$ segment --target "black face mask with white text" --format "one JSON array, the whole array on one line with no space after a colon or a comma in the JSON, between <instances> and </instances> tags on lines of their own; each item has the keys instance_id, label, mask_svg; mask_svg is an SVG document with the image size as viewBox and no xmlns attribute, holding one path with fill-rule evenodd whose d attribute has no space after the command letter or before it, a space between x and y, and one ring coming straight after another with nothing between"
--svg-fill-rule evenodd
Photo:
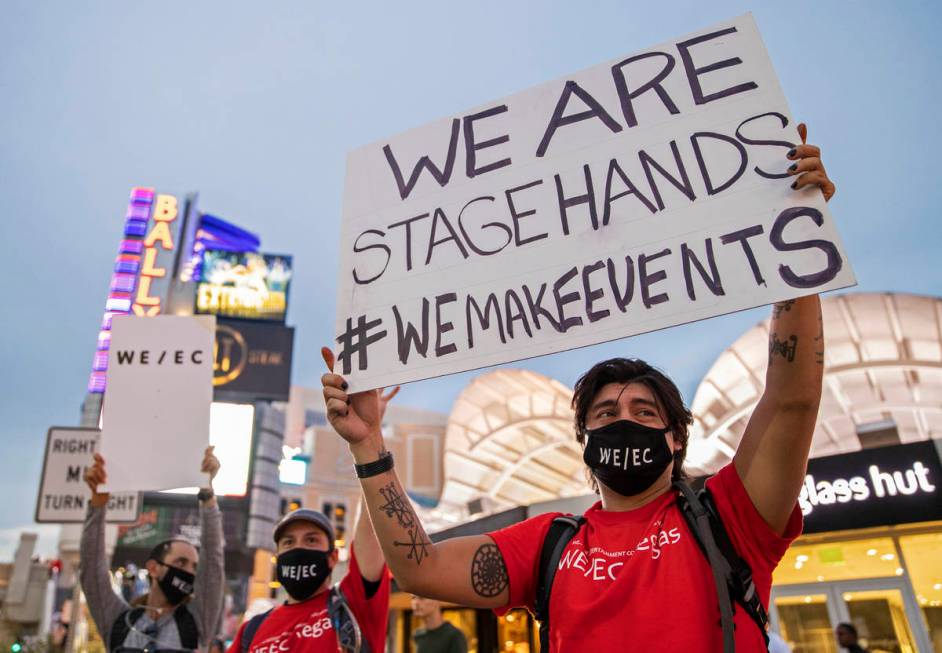
<instances>
[{"instance_id":1,"label":"black face mask with white text","mask_svg":"<svg viewBox=\"0 0 942 653\"><path fill-rule=\"evenodd\" d=\"M643 493L661 476L673 457L664 435L671 429L659 429L646 426L630 420L618 420L596 429L587 429L583 459L598 480L612 490L624 496L633 496Z\"/></svg>"},{"instance_id":2,"label":"black face mask with white text","mask_svg":"<svg viewBox=\"0 0 942 653\"><path fill-rule=\"evenodd\" d=\"M303 548L294 548L278 555L276 574L278 580L292 598L298 601L303 601L311 597L318 589L331 572L328 562L328 552Z\"/></svg>"},{"instance_id":3,"label":"black face mask with white text","mask_svg":"<svg viewBox=\"0 0 942 653\"><path fill-rule=\"evenodd\" d=\"M160 563L167 567L167 570L161 579L156 580L158 585L170 604L175 606L181 603L194 592L195 575L177 567Z\"/></svg>"}]
</instances>

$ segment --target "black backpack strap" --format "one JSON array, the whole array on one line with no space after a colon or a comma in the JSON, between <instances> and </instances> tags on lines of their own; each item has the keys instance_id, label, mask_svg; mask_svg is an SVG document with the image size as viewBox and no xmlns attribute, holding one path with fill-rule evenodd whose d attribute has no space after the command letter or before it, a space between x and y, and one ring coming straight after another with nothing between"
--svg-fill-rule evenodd
<instances>
[{"instance_id":1,"label":"black backpack strap","mask_svg":"<svg viewBox=\"0 0 942 653\"><path fill-rule=\"evenodd\" d=\"M145 607L137 607L121 612L113 623L109 639L108 651L113 651L122 646L130 630L130 626L134 624L145 612Z\"/></svg>"},{"instance_id":2,"label":"black backpack strap","mask_svg":"<svg viewBox=\"0 0 942 653\"><path fill-rule=\"evenodd\" d=\"M709 561L716 585L724 634L724 650L734 651L732 614L734 609L733 601L739 603L758 628L768 647L768 615L759 598L750 567L739 555L728 535L709 490L705 488L697 493L684 483L678 481L673 484L680 492L678 499L679 507L699 547Z\"/></svg>"},{"instance_id":3,"label":"black backpack strap","mask_svg":"<svg viewBox=\"0 0 942 653\"><path fill-rule=\"evenodd\" d=\"M715 502L711 493L706 487L698 493L698 497L711 516L711 526L717 546L731 567L730 585L733 599L737 601L759 628L768 645L769 616L759 597L750 567L736 551L720 518Z\"/></svg>"},{"instance_id":4,"label":"black backpack strap","mask_svg":"<svg viewBox=\"0 0 942 653\"><path fill-rule=\"evenodd\" d=\"M335 585L330 589L327 602L328 614L332 625L336 633L340 649L345 653L371 653L369 643L363 636L362 631L353 612L348 603L339 585Z\"/></svg>"},{"instance_id":5,"label":"black backpack strap","mask_svg":"<svg viewBox=\"0 0 942 653\"><path fill-rule=\"evenodd\" d=\"M550 597L554 580L563 551L585 521L585 517L568 515L554 518L544 539L541 551L538 572L538 579L535 600L535 617L540 625L540 651L544 653L549 652L549 625Z\"/></svg>"},{"instance_id":6,"label":"black backpack strap","mask_svg":"<svg viewBox=\"0 0 942 653\"><path fill-rule=\"evenodd\" d=\"M177 608L173 613L173 617L176 624L181 644L184 649L189 649L195 651L199 648L199 635L196 621L191 611L184 605Z\"/></svg>"},{"instance_id":7,"label":"black backpack strap","mask_svg":"<svg viewBox=\"0 0 942 653\"><path fill-rule=\"evenodd\" d=\"M264 612L253 616L246 624L242 632L240 643L240 653L247 653L250 647L255 635L263 621L270 615L274 608Z\"/></svg>"}]
</instances>

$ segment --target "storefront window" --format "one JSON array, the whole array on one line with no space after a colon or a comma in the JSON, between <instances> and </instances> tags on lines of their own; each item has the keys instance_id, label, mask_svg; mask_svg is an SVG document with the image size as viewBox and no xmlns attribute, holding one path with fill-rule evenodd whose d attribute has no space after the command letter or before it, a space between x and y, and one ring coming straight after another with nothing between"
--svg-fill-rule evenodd
<instances>
[{"instance_id":1,"label":"storefront window","mask_svg":"<svg viewBox=\"0 0 942 653\"><path fill-rule=\"evenodd\" d=\"M891 538L885 537L860 540L803 545L795 545L790 548L774 573L773 580L775 585L784 585L894 576L902 575L903 571Z\"/></svg>"},{"instance_id":2,"label":"storefront window","mask_svg":"<svg viewBox=\"0 0 942 653\"><path fill-rule=\"evenodd\" d=\"M905 614L902 593L897 589L846 592L842 597L846 604L851 623L857 628L863 646L872 651L885 651L889 653L915 653L916 650Z\"/></svg>"},{"instance_id":3,"label":"storefront window","mask_svg":"<svg viewBox=\"0 0 942 653\"><path fill-rule=\"evenodd\" d=\"M502 652L509 653L531 653L530 621L528 613L524 610L516 609L510 611L505 615L498 618L498 643Z\"/></svg>"},{"instance_id":4,"label":"storefront window","mask_svg":"<svg viewBox=\"0 0 942 653\"><path fill-rule=\"evenodd\" d=\"M928 626L931 639L935 650L942 651L942 533L925 534L900 537L900 544L915 594Z\"/></svg>"},{"instance_id":5,"label":"storefront window","mask_svg":"<svg viewBox=\"0 0 942 653\"><path fill-rule=\"evenodd\" d=\"M462 632L468 645L468 649L469 653L477 653L478 646L475 609L447 609L443 611L443 616L445 620L450 622Z\"/></svg>"},{"instance_id":6,"label":"storefront window","mask_svg":"<svg viewBox=\"0 0 942 653\"><path fill-rule=\"evenodd\" d=\"M779 616L780 635L792 648L793 653L838 653L833 633L833 627L828 612L826 594L819 595L785 596L775 599L775 607Z\"/></svg>"}]
</instances>

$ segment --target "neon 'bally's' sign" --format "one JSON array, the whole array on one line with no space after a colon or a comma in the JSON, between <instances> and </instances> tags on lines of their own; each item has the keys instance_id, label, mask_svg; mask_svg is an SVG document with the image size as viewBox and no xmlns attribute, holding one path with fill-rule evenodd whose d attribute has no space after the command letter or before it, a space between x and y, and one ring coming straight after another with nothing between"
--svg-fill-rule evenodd
<instances>
[{"instance_id":1,"label":"neon 'bally's' sign","mask_svg":"<svg viewBox=\"0 0 942 653\"><path fill-rule=\"evenodd\" d=\"M153 280L166 277L167 269L156 265L158 246L165 251L173 251L175 247L170 225L178 216L177 200L174 196L157 194L152 217L152 225L144 241L143 261L132 308L134 314L138 316L154 316L160 314L161 304L161 297L151 295L151 284Z\"/></svg>"}]
</instances>

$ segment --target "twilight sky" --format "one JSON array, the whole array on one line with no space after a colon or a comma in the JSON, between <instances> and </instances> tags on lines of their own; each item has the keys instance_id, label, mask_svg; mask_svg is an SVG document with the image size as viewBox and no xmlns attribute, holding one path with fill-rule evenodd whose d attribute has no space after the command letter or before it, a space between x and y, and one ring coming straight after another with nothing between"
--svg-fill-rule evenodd
<instances>
[{"instance_id":1,"label":"twilight sky","mask_svg":"<svg viewBox=\"0 0 942 653\"><path fill-rule=\"evenodd\" d=\"M932 167L933 153L942 143L939 125L942 7L934 2L504 2L325 3L321 2L94 2L7 0L0 25L0 233L3 316L0 446L0 560L9 559L19 531L31 525L46 430L51 425L76 425L130 187L144 184L174 195L199 190L201 208L261 234L263 250L295 255L288 322L297 327L293 383L315 386L322 371L317 349L332 336L345 152L367 143L752 10L796 119L809 123L809 141L820 145L838 192L831 205L862 290L940 294L939 216L942 188ZM668 372L691 402L697 383L723 349L767 312L755 310L518 364L571 384L592 362L614 355L641 356ZM471 373L405 386L397 402L447 412ZM43 550L55 541L46 528Z\"/></svg>"}]
</instances>

